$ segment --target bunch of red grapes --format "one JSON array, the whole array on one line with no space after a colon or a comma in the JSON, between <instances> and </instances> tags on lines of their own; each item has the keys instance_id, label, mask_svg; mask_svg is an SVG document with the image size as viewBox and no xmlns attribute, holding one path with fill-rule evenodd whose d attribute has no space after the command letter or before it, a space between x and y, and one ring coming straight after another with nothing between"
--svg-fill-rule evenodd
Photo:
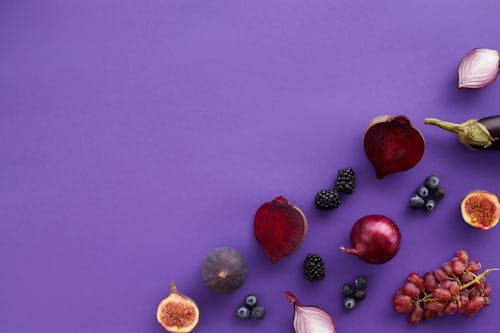
<instances>
[{"instance_id":1,"label":"bunch of red grapes","mask_svg":"<svg viewBox=\"0 0 500 333\"><path fill-rule=\"evenodd\" d=\"M452 315L459 312L467 316L471 316L479 312L482 308L491 304L490 295L492 291L491 286L485 281L484 276L495 269L489 269L480 274L476 273L481 269L481 264L477 261L469 261L467 252L463 250L458 250L455 257L430 273L428 272L421 276L416 273L410 273L405 284L397 290L393 298L394 309L398 312L409 313L409 319L412 324L418 324L422 318L428 320L437 316Z\"/></svg>"}]
</instances>

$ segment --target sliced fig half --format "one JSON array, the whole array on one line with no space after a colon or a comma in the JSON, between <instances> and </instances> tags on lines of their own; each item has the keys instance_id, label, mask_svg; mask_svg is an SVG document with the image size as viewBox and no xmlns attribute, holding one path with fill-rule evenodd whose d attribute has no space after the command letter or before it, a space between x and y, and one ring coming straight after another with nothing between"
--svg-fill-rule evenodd
<instances>
[{"instance_id":1,"label":"sliced fig half","mask_svg":"<svg viewBox=\"0 0 500 333\"><path fill-rule=\"evenodd\" d=\"M170 292L169 296L161 301L157 310L157 321L166 331L174 333L187 333L192 331L197 325L199 321L199 310L195 302L190 298L180 293L173 282L170 282Z\"/></svg>"},{"instance_id":2,"label":"sliced fig half","mask_svg":"<svg viewBox=\"0 0 500 333\"><path fill-rule=\"evenodd\" d=\"M254 234L259 244L273 264L278 262L284 257L291 254L300 247L307 233L307 220L303 212L297 207L288 202L289 201L280 195L272 201L264 203L256 212L254 220Z\"/></svg>"},{"instance_id":3,"label":"sliced fig half","mask_svg":"<svg viewBox=\"0 0 500 333\"><path fill-rule=\"evenodd\" d=\"M363 141L363 146L367 157L375 169L377 179L380 179L392 173L408 170L416 165L421 159L424 153L425 147L424 139L420 131L413 127L409 119L405 115L391 116L383 115L375 118L370 122L364 134Z\"/></svg>"},{"instance_id":4,"label":"sliced fig half","mask_svg":"<svg viewBox=\"0 0 500 333\"><path fill-rule=\"evenodd\" d=\"M461 202L461 213L463 218L466 223L480 230L488 230L494 227L498 222L500 218L500 204L497 195L483 190L475 190L466 195Z\"/></svg>"}]
</instances>

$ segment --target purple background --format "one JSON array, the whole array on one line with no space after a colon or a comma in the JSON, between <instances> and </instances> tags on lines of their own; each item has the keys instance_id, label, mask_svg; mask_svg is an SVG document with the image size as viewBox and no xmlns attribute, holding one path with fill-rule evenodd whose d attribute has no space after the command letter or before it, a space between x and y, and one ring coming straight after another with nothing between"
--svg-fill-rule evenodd
<instances>
[{"instance_id":1,"label":"purple background","mask_svg":"<svg viewBox=\"0 0 500 333\"><path fill-rule=\"evenodd\" d=\"M462 197L473 188L499 192L498 152L473 152L460 145L453 135L422 124L426 116L458 122L500 113L500 81L480 91L456 91L456 65L472 47L500 48L500 1L486 1L262 1L117 1L33 1L5 0L0 3L0 315L2 332L162 332L155 319L156 304L168 294L168 281L174 280L181 291L197 300L202 315L196 332L291 332L292 307L282 293L291 289L303 303L322 306L333 315L339 332L404 332L410 328L406 316L392 311L392 295L411 271L425 273L453 256L456 249L465 248L486 267L500 266L500 226L488 232L477 231L461 221L458 205ZM370 119L381 114L406 114L426 136L426 155L414 169L378 180L360 145L363 131ZM304 211L309 220L310 231L300 250L272 266L253 237L253 216L259 205L282 194ZM386 265L371 265L339 252L338 245L347 244L350 228L357 219L372 212L391 216L398 224L404 236L400 253ZM235 246L247 259L250 272L244 287L229 295L217 295L204 286L199 273L204 256L216 246ZM431 320L411 329L419 332L466 331L496 332L500 302L500 273L492 273L487 279L494 287L493 304L472 319L459 316ZM319 212L312 203L316 191L332 184L338 168L353 166L358 174L358 189L334 212ZM448 195L432 214L410 210L406 204L415 187L431 172L440 175ZM339 287L361 273L369 276L368 298L350 313L343 310ZM237 320L232 313L249 291L257 293L268 314L262 322ZM313 285L302 278L302 261L308 252L317 252L326 260L327 278Z\"/></svg>"}]
</instances>

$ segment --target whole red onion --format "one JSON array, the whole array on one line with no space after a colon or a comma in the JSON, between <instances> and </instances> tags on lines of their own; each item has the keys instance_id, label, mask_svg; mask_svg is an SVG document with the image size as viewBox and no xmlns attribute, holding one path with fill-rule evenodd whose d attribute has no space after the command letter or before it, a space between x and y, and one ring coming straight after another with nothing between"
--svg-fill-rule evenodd
<instances>
[{"instance_id":1,"label":"whole red onion","mask_svg":"<svg viewBox=\"0 0 500 333\"><path fill-rule=\"evenodd\" d=\"M352 248L346 248L342 246L339 248L344 252L356 255L367 262L375 264L381 264L387 262L395 256L399 250L401 241L401 233L396 223L386 216L380 215L368 215L359 219L353 226L351 230L350 237Z\"/></svg>"}]
</instances>

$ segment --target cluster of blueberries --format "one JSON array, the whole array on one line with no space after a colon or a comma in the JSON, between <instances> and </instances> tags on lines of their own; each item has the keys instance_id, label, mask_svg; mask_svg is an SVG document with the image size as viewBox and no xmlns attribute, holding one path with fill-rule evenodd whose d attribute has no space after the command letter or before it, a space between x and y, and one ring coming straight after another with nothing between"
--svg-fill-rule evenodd
<instances>
[{"instance_id":1,"label":"cluster of blueberries","mask_svg":"<svg viewBox=\"0 0 500 333\"><path fill-rule=\"evenodd\" d=\"M424 184L419 186L416 190L415 195L410 198L409 204L411 208L416 209L424 209L429 212L433 210L436 206L436 202L444 198L445 194L445 190L439 186L440 180L437 176L433 175L427 177Z\"/></svg>"},{"instance_id":2,"label":"cluster of blueberries","mask_svg":"<svg viewBox=\"0 0 500 333\"><path fill-rule=\"evenodd\" d=\"M367 296L365 291L367 287L367 277L361 275L356 278L354 282L354 286L347 283L343 285L342 290L342 295L344 296L343 303L345 310L352 310L356 306L357 302L362 301Z\"/></svg>"},{"instance_id":3,"label":"cluster of blueberries","mask_svg":"<svg viewBox=\"0 0 500 333\"><path fill-rule=\"evenodd\" d=\"M265 314L265 310L262 306L258 306L257 296L253 294L245 296L244 304L236 310L236 314L238 318L243 319L252 318L258 320L264 319Z\"/></svg>"}]
</instances>

